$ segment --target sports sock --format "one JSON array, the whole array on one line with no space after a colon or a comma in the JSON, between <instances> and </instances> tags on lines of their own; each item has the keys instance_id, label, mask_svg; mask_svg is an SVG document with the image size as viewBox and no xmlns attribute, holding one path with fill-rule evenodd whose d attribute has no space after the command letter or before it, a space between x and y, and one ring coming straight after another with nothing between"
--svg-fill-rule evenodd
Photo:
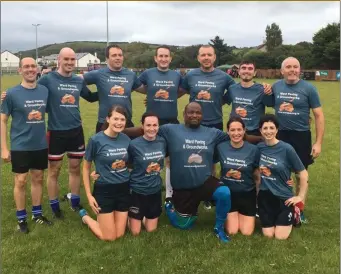
<instances>
[{"instance_id":1,"label":"sports sock","mask_svg":"<svg viewBox=\"0 0 341 274\"><path fill-rule=\"evenodd\" d=\"M40 205L36 206L32 206L32 213L34 217L38 217L42 215L42 206Z\"/></svg>"},{"instance_id":2,"label":"sports sock","mask_svg":"<svg viewBox=\"0 0 341 274\"><path fill-rule=\"evenodd\" d=\"M27 213L25 208L24 210L20 210L18 211L17 209L16 214L18 221L25 220L26 220L27 216Z\"/></svg>"},{"instance_id":3,"label":"sports sock","mask_svg":"<svg viewBox=\"0 0 341 274\"><path fill-rule=\"evenodd\" d=\"M52 209L53 212L59 211L60 210L59 201L57 197L56 199L52 200L50 200L50 205Z\"/></svg>"},{"instance_id":4,"label":"sports sock","mask_svg":"<svg viewBox=\"0 0 341 274\"><path fill-rule=\"evenodd\" d=\"M171 198L173 193L173 189L171 185L170 178L170 168L167 167L166 170L166 175L165 179L166 183L166 198Z\"/></svg>"},{"instance_id":5,"label":"sports sock","mask_svg":"<svg viewBox=\"0 0 341 274\"><path fill-rule=\"evenodd\" d=\"M217 188L213 194L213 199L216 203L216 219L215 228L222 229L227 217L227 215L231 207L231 196L229 188L225 186L219 186L221 187Z\"/></svg>"},{"instance_id":6,"label":"sports sock","mask_svg":"<svg viewBox=\"0 0 341 274\"><path fill-rule=\"evenodd\" d=\"M79 206L80 202L80 196L75 194L71 194L71 206L74 208Z\"/></svg>"}]
</instances>

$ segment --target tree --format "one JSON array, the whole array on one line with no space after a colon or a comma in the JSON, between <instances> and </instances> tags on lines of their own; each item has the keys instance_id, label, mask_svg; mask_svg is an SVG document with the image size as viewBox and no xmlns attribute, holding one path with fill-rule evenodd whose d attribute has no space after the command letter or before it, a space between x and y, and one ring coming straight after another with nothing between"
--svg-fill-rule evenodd
<instances>
[{"instance_id":1,"label":"tree","mask_svg":"<svg viewBox=\"0 0 341 274\"><path fill-rule=\"evenodd\" d=\"M282 45L283 42L281 29L278 27L280 26L275 23L272 23L270 27L268 24L265 31L266 33L266 40L265 44L267 48L268 51L272 51L275 48L281 45Z\"/></svg>"},{"instance_id":2,"label":"tree","mask_svg":"<svg viewBox=\"0 0 341 274\"><path fill-rule=\"evenodd\" d=\"M216 57L216 66L222 65L224 63L222 62L227 60L223 60L222 61L222 56L226 57L224 59L228 58L231 54L232 56L232 48L227 46L224 42L224 39L222 39L218 36L217 35L214 39L210 39L211 43L208 43L215 49Z\"/></svg>"},{"instance_id":3,"label":"tree","mask_svg":"<svg viewBox=\"0 0 341 274\"><path fill-rule=\"evenodd\" d=\"M312 50L313 60L316 68L335 69L340 69L340 23L332 23L334 24L329 24L324 28L320 29L313 37L313 43Z\"/></svg>"}]
</instances>

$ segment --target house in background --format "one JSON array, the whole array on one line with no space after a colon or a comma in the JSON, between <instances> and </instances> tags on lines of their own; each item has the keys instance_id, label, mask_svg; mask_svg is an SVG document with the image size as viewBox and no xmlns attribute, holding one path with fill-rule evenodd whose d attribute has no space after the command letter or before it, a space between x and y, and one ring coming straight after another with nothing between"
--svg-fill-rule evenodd
<instances>
[{"instance_id":1,"label":"house in background","mask_svg":"<svg viewBox=\"0 0 341 274\"><path fill-rule=\"evenodd\" d=\"M262 52L267 52L267 48L265 43L262 44L256 47L256 50L258 50Z\"/></svg>"},{"instance_id":2,"label":"house in background","mask_svg":"<svg viewBox=\"0 0 341 274\"><path fill-rule=\"evenodd\" d=\"M1 53L1 68L19 68L20 58L16 56L16 55L11 52L7 50L6 50L2 52Z\"/></svg>"},{"instance_id":3,"label":"house in background","mask_svg":"<svg viewBox=\"0 0 341 274\"><path fill-rule=\"evenodd\" d=\"M85 53L76 53L76 62L75 66L78 68L86 68L89 66L87 65L99 64L101 63L99 58L97 58L97 53L94 54L94 55L87 52ZM58 54L53 54L51 55L42 57L42 63L46 65L52 64L53 63L57 65L58 67Z\"/></svg>"}]
</instances>

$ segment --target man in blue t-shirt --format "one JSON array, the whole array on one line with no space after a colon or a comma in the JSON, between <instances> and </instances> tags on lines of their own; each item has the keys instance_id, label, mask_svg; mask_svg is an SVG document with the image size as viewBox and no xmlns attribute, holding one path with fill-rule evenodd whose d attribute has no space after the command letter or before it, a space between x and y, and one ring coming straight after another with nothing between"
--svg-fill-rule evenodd
<instances>
[{"instance_id":1,"label":"man in blue t-shirt","mask_svg":"<svg viewBox=\"0 0 341 274\"><path fill-rule=\"evenodd\" d=\"M53 225L50 221L42 215L42 199L44 171L48 165L48 153L46 136L45 117L47 101L49 92L44 86L38 85L36 81L37 73L37 66L33 58L23 58L20 62L19 72L22 76L22 80L21 84L9 89L6 97L1 106L1 158L6 162L11 162L12 166L12 172L15 173L14 198L17 210L16 214L18 221L18 230L23 233L29 233L27 221L26 202L26 184L28 173L30 171L31 178L32 212L32 220L38 224ZM10 135L10 140L11 148L9 152L7 145L7 124L10 115L12 117Z\"/></svg>"},{"instance_id":2,"label":"man in blue t-shirt","mask_svg":"<svg viewBox=\"0 0 341 274\"><path fill-rule=\"evenodd\" d=\"M159 118L159 125L170 124L179 124L178 117L177 99L179 94L179 89L181 82L181 76L178 72L168 69L172 59L170 47L166 46L159 46L155 52L154 60L157 65L157 67L145 70L139 77L138 79L142 84L136 91L147 95L146 111L155 113ZM166 174L165 178L166 190L166 201L170 200L172 196L172 190L170 180L169 158L167 157L165 162L166 164Z\"/></svg>"},{"instance_id":3,"label":"man in blue t-shirt","mask_svg":"<svg viewBox=\"0 0 341 274\"><path fill-rule=\"evenodd\" d=\"M228 135L220 130L203 126L201 124L203 114L200 104L191 101L185 108L183 114L185 124L167 124L160 127L158 134L166 140L167 149L170 159L170 172L171 182L173 189L173 202L165 204L166 213L170 221L173 226L182 229L190 229L194 224L197 217L198 207L201 201L209 201L214 200L216 204L216 221L214 229L215 234L221 241L226 242L230 241L229 237L225 234L223 226L231 205L230 194L228 187L224 186L218 179L212 176L213 159L215 147L220 143L228 139ZM137 135L141 134L141 130L131 129L126 129L125 133L129 135Z\"/></svg>"},{"instance_id":4,"label":"man in blue t-shirt","mask_svg":"<svg viewBox=\"0 0 341 274\"><path fill-rule=\"evenodd\" d=\"M300 63L296 58L288 57L282 62L281 71L284 79L276 82L273 86L275 114L279 122L279 128L278 137L279 139L292 145L306 169L313 163L316 158L320 155L324 132L324 116L317 90L311 83L300 79ZM311 109L315 118L316 140L312 146L312 140L309 121ZM295 191L299 192L299 186ZM304 223L304 215L302 217Z\"/></svg>"},{"instance_id":5,"label":"man in blue t-shirt","mask_svg":"<svg viewBox=\"0 0 341 274\"><path fill-rule=\"evenodd\" d=\"M135 72L123 67L124 56L123 55L123 50L117 45L109 45L105 51L107 67L89 72L82 76L84 79L87 85L95 84L97 88L99 97L99 102L98 121L96 125L96 133L100 131L104 123L107 116L108 112L112 105L120 105L127 110L128 116L126 127L133 127L134 125L132 121L132 106L131 93L137 88L141 86L141 84L137 79Z\"/></svg>"},{"instance_id":6,"label":"man in blue t-shirt","mask_svg":"<svg viewBox=\"0 0 341 274\"><path fill-rule=\"evenodd\" d=\"M265 114L265 106L273 106L273 94L266 95L264 86L253 81L255 74L255 64L251 61L245 60L240 63L239 68L240 83L232 85L224 95L224 99L227 104L232 105L230 116L239 116L245 124L246 128L246 134L250 136L259 136L255 141L261 141L261 135L258 128L259 126L260 117Z\"/></svg>"}]
</instances>

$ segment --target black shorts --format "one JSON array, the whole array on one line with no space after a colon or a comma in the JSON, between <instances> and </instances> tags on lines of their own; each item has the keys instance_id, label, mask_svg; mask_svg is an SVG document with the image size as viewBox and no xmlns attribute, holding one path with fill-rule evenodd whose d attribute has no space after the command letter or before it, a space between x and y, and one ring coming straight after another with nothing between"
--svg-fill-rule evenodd
<instances>
[{"instance_id":1,"label":"black shorts","mask_svg":"<svg viewBox=\"0 0 341 274\"><path fill-rule=\"evenodd\" d=\"M255 217L256 211L256 204L257 200L256 191L255 189L250 191L236 192L232 192L231 190L231 207L230 212L237 212L242 215Z\"/></svg>"},{"instance_id":2,"label":"black shorts","mask_svg":"<svg viewBox=\"0 0 341 274\"><path fill-rule=\"evenodd\" d=\"M161 191L158 192L154 194L146 195L140 194L133 191L132 190L131 197L131 205L129 209L128 216L133 219L142 220L144 217L148 219L153 219L157 218L161 215L162 211L162 204Z\"/></svg>"},{"instance_id":3,"label":"black shorts","mask_svg":"<svg viewBox=\"0 0 341 274\"><path fill-rule=\"evenodd\" d=\"M167 124L179 124L179 121L176 119L159 119L159 126L161 126Z\"/></svg>"},{"instance_id":4,"label":"black shorts","mask_svg":"<svg viewBox=\"0 0 341 274\"><path fill-rule=\"evenodd\" d=\"M59 161L63 159L65 153L67 153L68 158L77 159L82 159L85 153L85 146L84 135L82 125L80 127L68 130L52 130L47 132L49 147L48 159L51 161Z\"/></svg>"},{"instance_id":5,"label":"black shorts","mask_svg":"<svg viewBox=\"0 0 341 274\"><path fill-rule=\"evenodd\" d=\"M224 185L221 181L211 175L205 182L204 184L199 187L192 189L173 189L173 196L172 196L174 208L180 213L190 215L197 215L198 207L201 201L211 201L213 195L217 188Z\"/></svg>"},{"instance_id":6,"label":"black shorts","mask_svg":"<svg viewBox=\"0 0 341 274\"><path fill-rule=\"evenodd\" d=\"M94 183L93 196L97 200L98 205L101 209L99 213L101 214L110 213L114 211L124 212L128 211L131 203L130 190L129 183L113 184L109 183L105 184L101 183Z\"/></svg>"},{"instance_id":7,"label":"black shorts","mask_svg":"<svg viewBox=\"0 0 341 274\"><path fill-rule=\"evenodd\" d=\"M260 129L256 129L254 130L246 131L247 136L248 135L255 136L261 136L261 134L259 130Z\"/></svg>"},{"instance_id":8,"label":"black shorts","mask_svg":"<svg viewBox=\"0 0 341 274\"><path fill-rule=\"evenodd\" d=\"M295 150L306 169L308 168L308 166L314 163L314 161L311 155L312 145L312 141L311 132L310 130L306 131L297 131L281 130L279 131L278 132L278 139L290 144Z\"/></svg>"},{"instance_id":9,"label":"black shorts","mask_svg":"<svg viewBox=\"0 0 341 274\"><path fill-rule=\"evenodd\" d=\"M203 124L201 125L203 126L211 128L215 128L223 131L223 122L219 122L221 123L207 125Z\"/></svg>"},{"instance_id":10,"label":"black shorts","mask_svg":"<svg viewBox=\"0 0 341 274\"><path fill-rule=\"evenodd\" d=\"M26 173L31 169L40 170L44 170L48 168L48 149L41 149L43 150L31 151L11 151L11 156L12 172L17 173L22 173L20 174Z\"/></svg>"},{"instance_id":11,"label":"black shorts","mask_svg":"<svg viewBox=\"0 0 341 274\"><path fill-rule=\"evenodd\" d=\"M96 127L96 133L97 133L101 131L102 131L102 127L104 123L97 122ZM127 128L134 127L134 125L132 121L131 120L127 120L126 122L126 126L125 127Z\"/></svg>"},{"instance_id":12,"label":"black shorts","mask_svg":"<svg viewBox=\"0 0 341 274\"><path fill-rule=\"evenodd\" d=\"M284 204L285 200L273 195L271 191L260 190L258 194L258 208L260 221L263 228L267 228L277 226L289 226L294 224L294 207L289 205L289 207Z\"/></svg>"}]
</instances>

